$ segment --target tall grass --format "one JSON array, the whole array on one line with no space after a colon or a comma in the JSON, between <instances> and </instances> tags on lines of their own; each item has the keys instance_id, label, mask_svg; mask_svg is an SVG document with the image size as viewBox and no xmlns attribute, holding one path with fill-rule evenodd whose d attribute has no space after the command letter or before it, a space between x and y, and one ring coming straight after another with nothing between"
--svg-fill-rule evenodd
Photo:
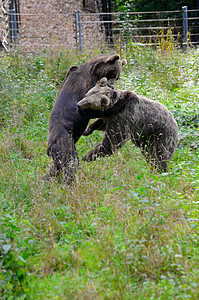
<instances>
[{"instance_id":1,"label":"tall grass","mask_svg":"<svg viewBox=\"0 0 199 300\"><path fill-rule=\"evenodd\" d=\"M140 151L129 142L117 153L110 157L102 158L92 163L81 162L74 183L69 186L54 180L47 183L42 181L42 177L48 169L50 161L46 154L48 127L48 119L59 87L70 65L82 63L97 53L84 53L80 56L65 52L57 54L49 53L34 55L8 54L0 53L0 141L0 267L0 294L3 299L185 299L198 299L199 294L198 277L199 250L198 212L199 190L199 157L198 126L199 112L198 103L199 53L197 49L184 54L174 48L161 51L131 45L120 53L129 62L116 86L123 89L129 89L163 103L172 111L178 123L180 136L180 142L167 174L160 174L151 169L144 159ZM80 161L84 154L103 138L103 134L96 132L91 137L81 137L77 144Z\"/></svg>"}]
</instances>

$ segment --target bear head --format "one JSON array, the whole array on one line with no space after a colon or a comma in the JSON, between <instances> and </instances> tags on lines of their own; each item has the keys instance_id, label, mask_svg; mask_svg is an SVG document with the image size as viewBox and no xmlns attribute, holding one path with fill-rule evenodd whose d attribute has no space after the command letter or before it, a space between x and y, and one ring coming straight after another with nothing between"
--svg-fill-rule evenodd
<instances>
[{"instance_id":1,"label":"bear head","mask_svg":"<svg viewBox=\"0 0 199 300\"><path fill-rule=\"evenodd\" d=\"M83 65L79 66L72 66L68 71L65 80L69 79L71 87L75 89L79 90L83 85L87 91L97 83L101 78L106 77L110 86L114 85L116 80L118 80L122 71L123 66L127 64L126 59L120 59L120 56L117 54L113 55L103 55L95 57L91 59Z\"/></svg>"},{"instance_id":2,"label":"bear head","mask_svg":"<svg viewBox=\"0 0 199 300\"><path fill-rule=\"evenodd\" d=\"M112 87L108 86L108 82L107 78L104 77L99 80L95 86L86 93L84 98L77 103L77 105L80 110L91 109L95 110L102 111L106 110L114 105L118 98L119 98L120 92L119 90L114 90Z\"/></svg>"},{"instance_id":3,"label":"bear head","mask_svg":"<svg viewBox=\"0 0 199 300\"><path fill-rule=\"evenodd\" d=\"M112 86L114 85L116 80L118 80L122 71L123 66L127 64L126 58L121 60L119 55L117 54L116 54L111 56L109 55L105 55L99 56L90 61L92 64L93 62L93 68L91 69L91 73L95 76L97 81L99 81L101 78L106 77L107 79L108 85Z\"/></svg>"}]
</instances>

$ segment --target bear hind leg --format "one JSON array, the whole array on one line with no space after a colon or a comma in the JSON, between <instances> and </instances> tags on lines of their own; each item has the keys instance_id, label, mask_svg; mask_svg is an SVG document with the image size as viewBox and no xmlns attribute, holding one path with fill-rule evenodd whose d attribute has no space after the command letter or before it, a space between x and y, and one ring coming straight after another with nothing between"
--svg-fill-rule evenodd
<instances>
[{"instance_id":1,"label":"bear hind leg","mask_svg":"<svg viewBox=\"0 0 199 300\"><path fill-rule=\"evenodd\" d=\"M163 172L167 172L168 168L168 163L170 159L170 156L165 146L165 143L155 138L153 138L142 145L141 149L143 154L148 162L150 163L152 167L162 173Z\"/></svg>"},{"instance_id":2,"label":"bear hind leg","mask_svg":"<svg viewBox=\"0 0 199 300\"><path fill-rule=\"evenodd\" d=\"M48 150L48 154L51 158L52 156L53 161L47 174L46 177L48 179L52 177L57 177L63 175L63 179L68 183L69 183L73 180L74 176L74 174L77 170L79 165L79 161L77 151L72 137L65 129L60 136L55 140L51 143L49 143Z\"/></svg>"}]
</instances>

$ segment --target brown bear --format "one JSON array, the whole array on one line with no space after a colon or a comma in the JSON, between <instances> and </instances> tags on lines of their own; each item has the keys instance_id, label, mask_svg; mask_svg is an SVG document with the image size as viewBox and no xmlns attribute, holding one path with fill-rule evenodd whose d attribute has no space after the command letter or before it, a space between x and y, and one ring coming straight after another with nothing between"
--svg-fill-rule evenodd
<instances>
[{"instance_id":1,"label":"brown bear","mask_svg":"<svg viewBox=\"0 0 199 300\"><path fill-rule=\"evenodd\" d=\"M104 111L116 105L117 101L124 101L125 105L117 114L107 118L98 119L92 123L84 133L84 135L89 135L96 129L106 130L105 136L102 142L92 149L83 159L87 161L92 161L99 157L112 154L119 148L130 138L136 146L140 147L147 160L157 169L166 173L167 169L168 161L172 158L179 140L178 135L178 127L176 122L173 117L172 113L162 104L156 101L148 99L133 92L128 91L114 90L107 85L107 78L102 78L85 96L82 100L78 102L78 108L81 110L93 109L97 111Z\"/></svg>"},{"instance_id":2,"label":"brown bear","mask_svg":"<svg viewBox=\"0 0 199 300\"><path fill-rule=\"evenodd\" d=\"M78 140L86 128L90 119L90 118L107 116L120 110L123 104L119 102L113 107L105 112L99 111L96 116L96 111L92 110L80 111L77 107L77 102L83 98L88 90L95 86L96 82L102 77L106 77L108 85L112 86L119 77L122 70L123 65L126 64L126 60L121 60L119 54L113 55L104 55L93 58L82 65L78 66L72 66L67 73L64 81L57 95L55 103L50 116L47 153L53 160L52 164L48 173L45 178L49 178L53 176L57 176L62 172L65 180L69 182L73 177L73 175L78 166L79 162L75 144Z\"/></svg>"}]
</instances>

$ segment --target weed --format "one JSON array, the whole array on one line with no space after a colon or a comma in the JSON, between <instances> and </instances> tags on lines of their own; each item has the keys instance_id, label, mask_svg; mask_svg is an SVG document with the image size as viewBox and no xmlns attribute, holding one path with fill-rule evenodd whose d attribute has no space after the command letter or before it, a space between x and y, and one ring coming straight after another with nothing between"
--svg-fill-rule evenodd
<instances>
[{"instance_id":1,"label":"weed","mask_svg":"<svg viewBox=\"0 0 199 300\"><path fill-rule=\"evenodd\" d=\"M158 50L128 43L121 51L122 56L127 59L128 64L117 84L118 88L132 90L163 103L172 111L177 121L181 140L170 165L169 173L158 174L150 168L139 150L129 142L117 153L109 157L101 158L91 164L81 161L82 156L103 138L103 134L95 131L91 137L81 137L77 144L80 161L80 166L73 183L69 186L65 185L57 180L43 182L41 178L45 174L50 162L46 154L48 127L48 119L59 87L69 67L74 64L79 65L100 51L80 55L64 52L55 54L49 52L38 54L0 53L0 128L0 159L1 163L0 182L0 226L1 230L0 243L0 291L2 299L169 299L198 298L198 262L199 252L198 209L199 193L198 96L199 92L198 79L198 50L193 50L183 54L174 47L171 33L167 31L166 40L160 32L160 46Z\"/></svg>"}]
</instances>

